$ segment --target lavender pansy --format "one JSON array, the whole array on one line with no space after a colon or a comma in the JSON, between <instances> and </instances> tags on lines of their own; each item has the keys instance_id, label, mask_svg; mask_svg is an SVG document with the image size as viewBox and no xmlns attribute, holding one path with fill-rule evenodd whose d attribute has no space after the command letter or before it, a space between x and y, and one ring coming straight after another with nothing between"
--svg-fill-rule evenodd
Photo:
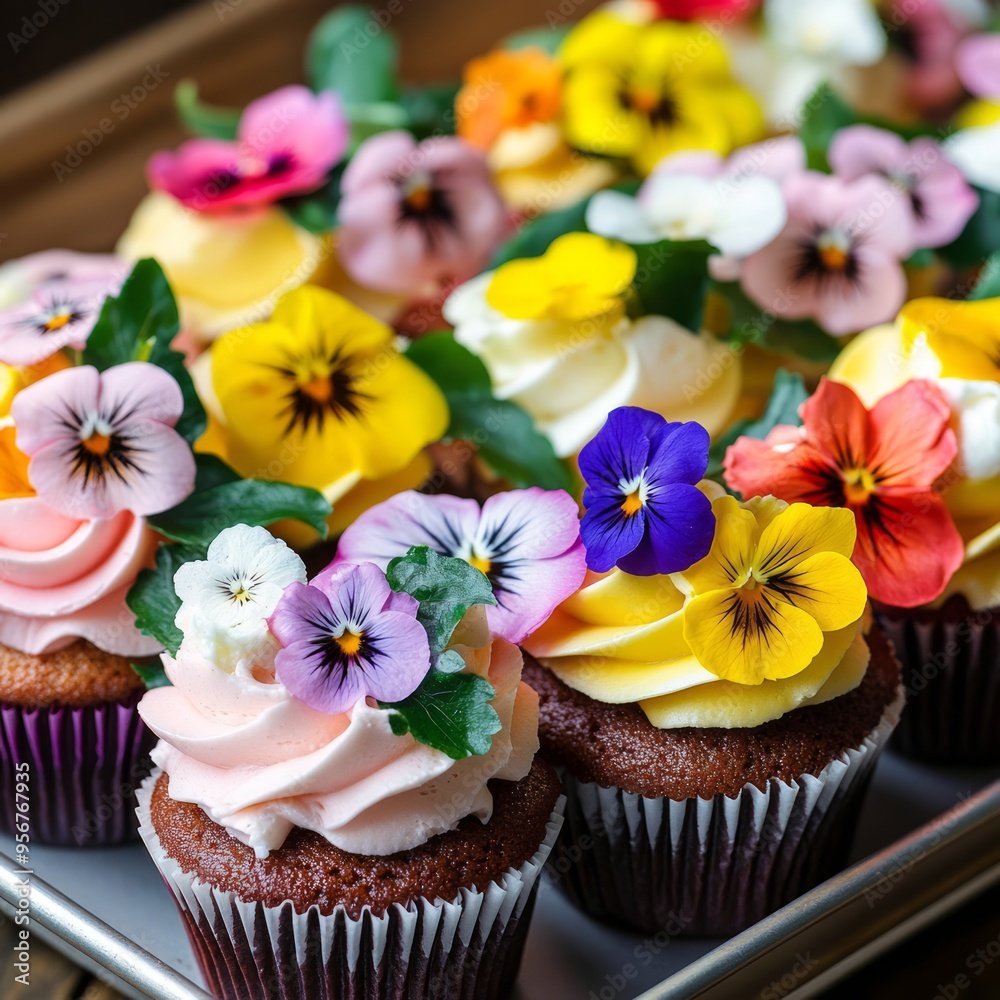
<instances>
[{"instance_id":1,"label":"lavender pansy","mask_svg":"<svg viewBox=\"0 0 1000 1000\"><path fill-rule=\"evenodd\" d=\"M129 362L100 372L89 366L67 369L44 378L18 393L11 406L18 449L30 457L28 476L40 500L53 509L69 517L107 519L126 509L142 517L172 508L191 493L195 482L195 461L189 444L173 429L183 410L183 396L175 379L161 368L145 362Z\"/></svg>"},{"instance_id":2,"label":"lavender pansy","mask_svg":"<svg viewBox=\"0 0 1000 1000\"><path fill-rule=\"evenodd\" d=\"M586 510L580 527L590 569L602 573L616 566L633 575L665 574L682 571L706 555L711 547L715 526L710 500L696 485L707 469L710 439L706 430L696 422L670 423L654 412L635 407L621 407L611 412L602 430L580 451L579 468L587 484L583 499Z\"/></svg>"},{"instance_id":3,"label":"lavender pansy","mask_svg":"<svg viewBox=\"0 0 1000 1000\"><path fill-rule=\"evenodd\" d=\"M370 697L382 702L398 702L415 692L431 666L428 636L416 617L417 601L406 593L393 593L382 571L374 563L332 565L308 584L292 583L286 589L267 623L282 647L275 658L276 677L291 693L314 709L333 714L349 711L361 698Z\"/></svg>"},{"instance_id":4,"label":"lavender pansy","mask_svg":"<svg viewBox=\"0 0 1000 1000\"><path fill-rule=\"evenodd\" d=\"M427 546L439 554L463 559L487 575L498 603L485 609L491 632L517 644L534 631L582 582L586 569L576 501L563 491L546 491L536 487L503 493L488 498L481 509L477 501L445 495L430 496L414 491L406 491L366 511L343 533L338 548L337 563L370 561L385 569L391 559L405 554L412 546Z\"/></svg>"}]
</instances>

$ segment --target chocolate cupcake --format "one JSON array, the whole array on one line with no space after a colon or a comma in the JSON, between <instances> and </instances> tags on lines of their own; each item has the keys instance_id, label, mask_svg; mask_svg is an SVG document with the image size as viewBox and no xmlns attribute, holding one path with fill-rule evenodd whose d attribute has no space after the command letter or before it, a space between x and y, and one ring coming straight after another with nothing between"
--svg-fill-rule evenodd
<instances>
[{"instance_id":1,"label":"chocolate cupcake","mask_svg":"<svg viewBox=\"0 0 1000 1000\"><path fill-rule=\"evenodd\" d=\"M177 903L208 985L219 998L403 998L499 998L515 980L539 873L562 826L559 783L551 767L536 759L538 699L521 679L522 655L515 645L490 633L483 604L494 602L486 576L466 563L418 547L383 571L372 563L331 565L306 585L304 566L295 554L261 530L237 526L218 537L204 562L190 563L176 576L184 638L176 657L163 656L171 686L148 692L138 710L161 739L152 756L160 768L140 790L140 833Z\"/></svg>"},{"instance_id":2,"label":"chocolate cupcake","mask_svg":"<svg viewBox=\"0 0 1000 1000\"><path fill-rule=\"evenodd\" d=\"M647 424L648 455L636 446L643 432L631 433L632 455L607 445L616 430L614 412L599 443L605 462L634 461L641 471L611 469L602 481L623 492L618 518L642 517L653 527L641 533L628 523L619 534L593 483L601 481L593 453L580 456L589 489L581 532L594 573L525 645L538 660L525 674L541 696L540 735L543 753L559 767L567 797L567 821L555 864L559 884L588 914L648 932L670 925L678 934L718 936L736 933L823 880L843 863L871 768L897 720L903 698L899 668L889 643L875 631L866 642L862 629L867 594L861 577L850 561L855 531L851 512L760 498L741 504L728 495L704 502L665 483L664 440L673 463L682 444L675 432ZM604 571L610 548L632 545L623 558L633 572ZM683 545L659 546L648 536L682 530Z\"/></svg>"}]
</instances>

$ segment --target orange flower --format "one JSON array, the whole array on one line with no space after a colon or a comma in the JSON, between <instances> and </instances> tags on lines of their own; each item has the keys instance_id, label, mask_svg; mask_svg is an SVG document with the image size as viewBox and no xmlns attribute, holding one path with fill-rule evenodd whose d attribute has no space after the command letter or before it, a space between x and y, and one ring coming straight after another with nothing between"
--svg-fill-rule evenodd
<instances>
[{"instance_id":1,"label":"orange flower","mask_svg":"<svg viewBox=\"0 0 1000 1000\"><path fill-rule=\"evenodd\" d=\"M559 112L561 88L561 70L556 61L540 48L531 47L517 50L497 50L469 62L465 68L463 85L456 98L457 133L470 144L485 151L490 149L504 131L553 120Z\"/></svg>"}]
</instances>

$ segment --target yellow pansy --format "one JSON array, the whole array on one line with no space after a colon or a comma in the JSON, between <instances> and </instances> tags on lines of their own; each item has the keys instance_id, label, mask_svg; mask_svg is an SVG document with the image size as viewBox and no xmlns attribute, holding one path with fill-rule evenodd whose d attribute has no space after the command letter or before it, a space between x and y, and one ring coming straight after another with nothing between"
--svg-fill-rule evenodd
<instances>
[{"instance_id":1,"label":"yellow pansy","mask_svg":"<svg viewBox=\"0 0 1000 1000\"><path fill-rule=\"evenodd\" d=\"M611 10L600 10L582 20L568 35L559 53L567 74L564 89L564 130L570 145L589 152L631 160L639 173L648 174L663 157L685 149L707 149L723 154L763 136L764 126L761 110L749 93L734 81L723 45L707 35L702 24L662 20L647 24L626 20Z\"/></svg>"},{"instance_id":2,"label":"yellow pansy","mask_svg":"<svg viewBox=\"0 0 1000 1000\"><path fill-rule=\"evenodd\" d=\"M202 341L209 341L236 326L268 316L279 296L309 280L331 251L330 243L292 223L287 214L276 207L245 214L216 217L187 209L167 194L154 191L139 204L117 246L117 253L130 260L154 256L163 268L179 303L184 328Z\"/></svg>"},{"instance_id":3,"label":"yellow pansy","mask_svg":"<svg viewBox=\"0 0 1000 1000\"><path fill-rule=\"evenodd\" d=\"M306 285L287 294L278 303L269 321L234 330L218 340L211 349L211 397L207 402L220 419L207 446L219 451L220 428L225 440L224 455L241 474L313 486L335 500L371 481L387 480L398 486L401 475L424 476L430 467L421 450L444 435L449 419L447 405L435 382L399 352L392 330L333 292ZM204 366L197 366L196 379L204 380Z\"/></svg>"},{"instance_id":4,"label":"yellow pansy","mask_svg":"<svg viewBox=\"0 0 1000 1000\"><path fill-rule=\"evenodd\" d=\"M961 129L992 125L1000 120L1000 102L984 99L982 100L973 100L962 106L955 115L955 125Z\"/></svg>"},{"instance_id":5,"label":"yellow pansy","mask_svg":"<svg viewBox=\"0 0 1000 1000\"><path fill-rule=\"evenodd\" d=\"M588 233L570 233L557 238L541 257L513 260L497 269L486 291L486 301L492 307L510 318L525 320L549 320L575 322L591 318L623 313L625 295L635 274L637 261L635 252L628 246Z\"/></svg>"},{"instance_id":6,"label":"yellow pansy","mask_svg":"<svg viewBox=\"0 0 1000 1000\"><path fill-rule=\"evenodd\" d=\"M750 685L791 677L807 669L824 647L825 634L844 629L861 618L868 595L862 578L850 560L856 537L854 513L845 508L814 507L801 503L789 505L773 497L759 498L741 504L729 496L715 500L716 532L710 554L673 580L687 597L683 611L685 639L702 667L722 679Z\"/></svg>"}]
</instances>

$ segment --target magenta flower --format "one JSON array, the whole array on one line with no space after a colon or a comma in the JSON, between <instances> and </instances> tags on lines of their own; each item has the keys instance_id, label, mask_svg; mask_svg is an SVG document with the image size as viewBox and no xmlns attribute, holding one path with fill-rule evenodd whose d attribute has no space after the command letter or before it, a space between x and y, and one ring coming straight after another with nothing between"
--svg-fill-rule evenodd
<instances>
[{"instance_id":1,"label":"magenta flower","mask_svg":"<svg viewBox=\"0 0 1000 1000\"><path fill-rule=\"evenodd\" d=\"M901 262L914 251L911 202L886 180L871 174L854 181L808 171L786 178L783 187L789 218L780 235L770 244L744 259L741 280L744 291L763 309L788 320L812 318L833 335L843 335L892 319L905 299L906 281Z\"/></svg>"},{"instance_id":2,"label":"magenta flower","mask_svg":"<svg viewBox=\"0 0 1000 1000\"><path fill-rule=\"evenodd\" d=\"M911 210L913 238L917 247L930 248L946 245L959 235L978 206L978 196L966 182L958 168L945 159L941 145L931 138L918 138L908 143L894 132L861 124L841 129L834 137L828 152L829 162L838 176L847 181L854 181L868 174L877 174L887 179L903 195Z\"/></svg>"},{"instance_id":3,"label":"magenta flower","mask_svg":"<svg viewBox=\"0 0 1000 1000\"><path fill-rule=\"evenodd\" d=\"M155 514L175 506L194 490L195 464L190 445L173 429L183 410L182 392L174 378L156 365L132 361L101 372L90 366L62 370L23 389L15 396L10 410L16 427L16 446L31 459L27 475L40 500L59 513L78 519L108 519L125 510L140 516Z\"/></svg>"},{"instance_id":4,"label":"magenta flower","mask_svg":"<svg viewBox=\"0 0 1000 1000\"><path fill-rule=\"evenodd\" d=\"M374 136L361 145L343 175L339 210L338 251L345 269L357 283L379 291L411 295L433 294L447 278L465 279L481 272L509 227L509 214L495 187L484 155L457 137L434 137L419 144L405 131L393 131Z\"/></svg>"},{"instance_id":5,"label":"magenta flower","mask_svg":"<svg viewBox=\"0 0 1000 1000\"><path fill-rule=\"evenodd\" d=\"M489 576L498 604L485 607L491 632L517 644L538 628L559 604L579 588L586 573L585 553L579 535L579 513L575 500L564 492L532 488L501 493L487 499L481 510L477 501L446 495L430 496L413 491L404 492L367 510L343 533L339 543L336 563L369 561L385 569L391 559L405 554L412 546L427 546L439 554L464 559Z\"/></svg>"},{"instance_id":6,"label":"magenta flower","mask_svg":"<svg viewBox=\"0 0 1000 1000\"><path fill-rule=\"evenodd\" d=\"M205 213L265 205L290 195L310 192L320 186L343 156L349 140L349 126L336 94L326 91L316 95L303 86L287 86L249 104L240 118L237 140L195 139L184 143L178 150L157 152L148 163L147 172L151 188L165 191L186 206Z\"/></svg>"},{"instance_id":7,"label":"magenta flower","mask_svg":"<svg viewBox=\"0 0 1000 1000\"><path fill-rule=\"evenodd\" d=\"M955 63L959 78L965 88L974 96L985 99L1000 99L1000 34L982 34L969 37L960 44L956 52Z\"/></svg>"},{"instance_id":8,"label":"magenta flower","mask_svg":"<svg viewBox=\"0 0 1000 1000\"><path fill-rule=\"evenodd\" d=\"M429 642L423 626L416 620L417 601L406 593L393 593L382 571L373 564L330 566L309 584L293 583L286 588L267 624L282 646L275 659L276 677L291 693L314 709L332 714L346 712L365 696L389 703L400 701L414 692L430 668Z\"/></svg>"}]
</instances>

